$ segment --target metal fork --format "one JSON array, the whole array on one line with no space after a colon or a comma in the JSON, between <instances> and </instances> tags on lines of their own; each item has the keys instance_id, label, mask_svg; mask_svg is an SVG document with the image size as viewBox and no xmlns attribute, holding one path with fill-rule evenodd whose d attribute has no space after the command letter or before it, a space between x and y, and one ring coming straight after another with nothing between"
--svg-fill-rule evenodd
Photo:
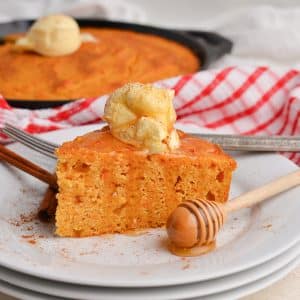
<instances>
[{"instance_id":1,"label":"metal fork","mask_svg":"<svg viewBox=\"0 0 300 300\"><path fill-rule=\"evenodd\" d=\"M208 140L219 145L225 150L238 151L268 151L275 152L279 151L298 152L300 151L300 136L248 136L211 134L198 134L192 133L192 135ZM2 130L4 133L13 139L49 157L56 159L55 150L60 145L49 142L27 133L9 124L6 124Z\"/></svg>"},{"instance_id":2,"label":"metal fork","mask_svg":"<svg viewBox=\"0 0 300 300\"><path fill-rule=\"evenodd\" d=\"M13 140L17 141L26 146L32 149L49 157L56 159L55 150L55 149L59 147L59 145L54 143L49 142L36 136L34 136L23 131L10 124L6 123L2 129L2 132L13 139Z\"/></svg>"}]
</instances>

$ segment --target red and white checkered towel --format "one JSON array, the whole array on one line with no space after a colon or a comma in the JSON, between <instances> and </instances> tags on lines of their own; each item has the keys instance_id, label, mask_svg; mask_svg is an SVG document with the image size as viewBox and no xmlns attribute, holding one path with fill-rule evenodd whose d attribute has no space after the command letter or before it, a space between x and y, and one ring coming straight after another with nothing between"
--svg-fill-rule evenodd
<instances>
[{"instance_id":1,"label":"red and white checkered towel","mask_svg":"<svg viewBox=\"0 0 300 300\"><path fill-rule=\"evenodd\" d=\"M217 132L251 135L257 134L276 135L300 135L300 71L292 69L288 70L277 70L266 67L245 68L237 67L229 67L222 69L204 71L189 75L181 76L157 82L157 86L174 89L176 93L174 101L178 121L182 123L189 123L202 127L219 130ZM52 109L30 110L13 108L8 105L4 98L0 98L0 129L4 122L9 122L31 133L39 133L53 130L94 123L100 121L107 96L83 99ZM300 165L300 153L288 154L288 157ZM1 133L0 141L4 143L8 139Z\"/></svg>"}]
</instances>

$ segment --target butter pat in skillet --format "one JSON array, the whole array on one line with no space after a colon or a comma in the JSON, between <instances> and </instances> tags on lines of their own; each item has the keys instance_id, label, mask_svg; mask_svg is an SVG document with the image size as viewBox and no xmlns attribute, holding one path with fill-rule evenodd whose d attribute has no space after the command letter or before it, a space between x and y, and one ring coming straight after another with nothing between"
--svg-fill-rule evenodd
<instances>
[{"instance_id":1,"label":"butter pat in skillet","mask_svg":"<svg viewBox=\"0 0 300 300\"><path fill-rule=\"evenodd\" d=\"M21 38L16 41L16 48L23 50L30 50L38 53L45 56L61 56L70 54L76 51L80 47L81 43L80 29L76 21L71 17L63 15L51 15L42 18L36 21L31 27L27 33L26 36Z\"/></svg>"}]
</instances>

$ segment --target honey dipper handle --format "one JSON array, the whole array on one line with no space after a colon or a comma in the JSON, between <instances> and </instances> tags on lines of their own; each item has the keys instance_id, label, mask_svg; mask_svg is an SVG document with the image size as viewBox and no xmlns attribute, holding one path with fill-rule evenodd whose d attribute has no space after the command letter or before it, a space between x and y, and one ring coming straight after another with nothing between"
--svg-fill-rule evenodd
<instances>
[{"instance_id":1,"label":"honey dipper handle","mask_svg":"<svg viewBox=\"0 0 300 300\"><path fill-rule=\"evenodd\" d=\"M234 211L243 208L250 207L271 197L289 189L298 185L300 185L300 170L297 171L284 176L277 179L260 187L246 193L233 199L225 205L224 209L225 208L227 212Z\"/></svg>"}]
</instances>

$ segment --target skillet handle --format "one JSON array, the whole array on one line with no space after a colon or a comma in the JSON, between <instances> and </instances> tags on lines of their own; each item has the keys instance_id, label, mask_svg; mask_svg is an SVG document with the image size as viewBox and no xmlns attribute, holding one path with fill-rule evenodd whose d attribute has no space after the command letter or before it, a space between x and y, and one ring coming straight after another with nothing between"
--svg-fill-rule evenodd
<instances>
[{"instance_id":1,"label":"skillet handle","mask_svg":"<svg viewBox=\"0 0 300 300\"><path fill-rule=\"evenodd\" d=\"M207 60L205 65L207 66L213 62L220 58L224 55L231 52L231 51L233 47L233 42L230 40L216 33L212 32L193 30L186 30L182 32L188 35L189 35L193 38L200 43L205 45L207 48L208 55L207 56Z\"/></svg>"}]
</instances>

